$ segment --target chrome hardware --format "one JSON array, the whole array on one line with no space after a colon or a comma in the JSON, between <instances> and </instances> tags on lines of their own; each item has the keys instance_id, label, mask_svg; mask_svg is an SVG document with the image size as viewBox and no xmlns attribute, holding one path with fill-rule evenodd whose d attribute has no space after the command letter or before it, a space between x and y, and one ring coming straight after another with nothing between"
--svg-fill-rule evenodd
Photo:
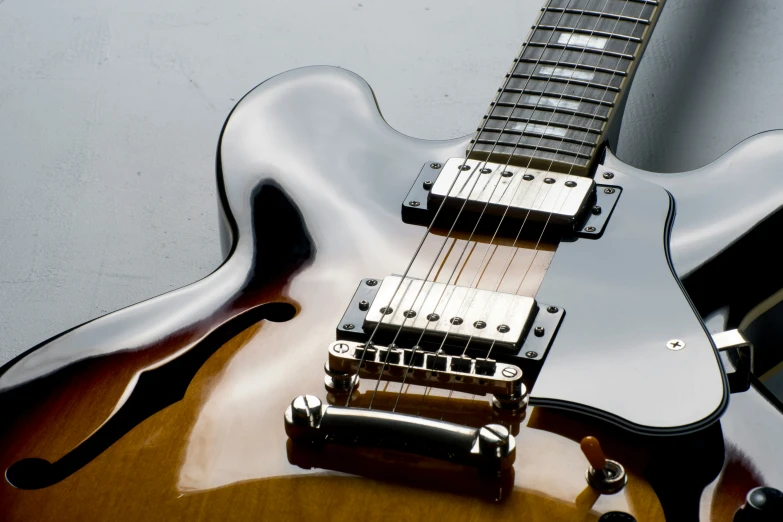
<instances>
[{"instance_id":1,"label":"chrome hardware","mask_svg":"<svg viewBox=\"0 0 783 522\"><path fill-rule=\"evenodd\" d=\"M613 460L607 459L603 469L597 470L591 467L586 471L586 480L590 486L602 493L611 494L618 492L627 484L627 475L622 465Z\"/></svg>"},{"instance_id":2,"label":"chrome hardware","mask_svg":"<svg viewBox=\"0 0 783 522\"><path fill-rule=\"evenodd\" d=\"M717 333L712 335L713 342L719 352L725 352L724 357L728 357L732 362L735 367L735 371L727 374L731 394L746 391L750 386L750 377L754 370L754 351L752 343L737 329Z\"/></svg>"},{"instance_id":3,"label":"chrome hardware","mask_svg":"<svg viewBox=\"0 0 783 522\"><path fill-rule=\"evenodd\" d=\"M503 425L491 424L478 428L472 428L452 423L385 411L337 407L322 404L315 396L298 396L286 410L284 416L286 433L293 441L305 441L322 442L331 441L401 450L477 467L483 470L498 472L512 467L516 454L515 439Z\"/></svg>"},{"instance_id":4,"label":"chrome hardware","mask_svg":"<svg viewBox=\"0 0 783 522\"><path fill-rule=\"evenodd\" d=\"M445 164L429 193L430 208L444 203L449 206L460 208L467 198L466 210L475 210L502 215L533 220L548 219L550 224L574 224L589 202L596 184L590 178L516 167L459 158L451 158ZM480 175L481 167L491 169L492 173ZM459 168L464 164L470 168L465 170Z\"/></svg>"},{"instance_id":5,"label":"chrome hardware","mask_svg":"<svg viewBox=\"0 0 783 522\"><path fill-rule=\"evenodd\" d=\"M444 355L416 350L365 344L347 341L338 341L330 344L328 370L330 376L336 373L341 376L359 376L363 378L421 385L483 395L492 393L497 401L496 406L505 409L523 409L527 403L527 390L522 381L523 372L519 367L489 359L474 359L467 357ZM341 351L344 344L349 346L348 351Z\"/></svg>"},{"instance_id":6,"label":"chrome hardware","mask_svg":"<svg viewBox=\"0 0 783 522\"><path fill-rule=\"evenodd\" d=\"M357 388L359 383L359 377L355 372L349 373L347 372L335 371L331 369L329 363L325 363L324 368L326 375L324 379L325 387L327 391L336 395L343 395L349 393L352 388ZM348 351L348 343L334 343L333 349L338 353L344 353ZM345 346L345 351L341 352Z\"/></svg>"},{"instance_id":7,"label":"chrome hardware","mask_svg":"<svg viewBox=\"0 0 783 522\"><path fill-rule=\"evenodd\" d=\"M685 342L681 340L677 339L671 339L666 343L666 347L671 350L676 351L682 350L685 346Z\"/></svg>"},{"instance_id":8,"label":"chrome hardware","mask_svg":"<svg viewBox=\"0 0 783 522\"><path fill-rule=\"evenodd\" d=\"M517 346L526 333L538 308L534 298L452 285L390 275L384 279L365 317L363 327L365 331L373 331L380 321L379 331L399 331L417 336L424 332L425 339L438 342L446 336L451 344L465 343L469 340L472 346L493 345L493 350L516 351Z\"/></svg>"}]
</instances>

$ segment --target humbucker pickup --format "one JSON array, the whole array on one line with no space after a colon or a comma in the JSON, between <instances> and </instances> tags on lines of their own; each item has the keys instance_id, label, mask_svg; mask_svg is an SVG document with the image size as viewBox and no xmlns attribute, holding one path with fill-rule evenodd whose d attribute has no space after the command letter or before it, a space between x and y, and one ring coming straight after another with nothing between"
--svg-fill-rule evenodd
<instances>
[{"instance_id":1,"label":"humbucker pickup","mask_svg":"<svg viewBox=\"0 0 783 522\"><path fill-rule=\"evenodd\" d=\"M488 347L507 352L515 349L528 331L533 317L539 308L534 298L484 290L397 276L389 276L384 279L364 319L364 331L378 330L394 333L399 332L413 338L422 337L431 342L458 345L470 344L476 347Z\"/></svg>"},{"instance_id":2,"label":"humbucker pickup","mask_svg":"<svg viewBox=\"0 0 783 522\"><path fill-rule=\"evenodd\" d=\"M595 182L590 178L494 163L452 157L445 164L430 189L428 204L431 209L443 204L458 209L464 207L467 212L479 212L532 221L543 221L553 225L576 225L594 198Z\"/></svg>"}]
</instances>

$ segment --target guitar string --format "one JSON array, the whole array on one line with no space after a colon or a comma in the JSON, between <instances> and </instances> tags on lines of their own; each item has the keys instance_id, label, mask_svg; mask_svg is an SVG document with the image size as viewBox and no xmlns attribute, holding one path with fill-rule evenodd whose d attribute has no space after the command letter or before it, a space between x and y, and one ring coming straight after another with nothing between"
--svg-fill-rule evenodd
<instances>
[{"instance_id":1,"label":"guitar string","mask_svg":"<svg viewBox=\"0 0 783 522\"><path fill-rule=\"evenodd\" d=\"M538 244L543 236L546 226L545 224L544 229L538 239L536 245L536 253L531 261L530 265L528 267L528 271L534 261L538 251L537 248ZM643 3L638 17L636 18L640 19L644 13L644 10L648 3ZM626 52L631 41L627 39L623 47L623 54L627 54ZM635 20L632 28L631 29L630 34L631 36L638 26L639 22L638 20ZM626 7L632 2L628 1L622 5L623 7L618 15L622 16ZM619 25L620 20L619 17L615 22L615 24L611 32L614 35L616 30ZM495 343L493 342L488 352L487 358L489 358L494 347ZM600 101L604 101L604 99L608 91L606 89L601 97ZM515 251L506 269L507 270L513 260L513 257L516 255L517 251ZM524 282L525 278L523 275L523 280L517 288L517 294L519 290ZM610 81L614 79L615 73L610 73ZM605 50L599 56L599 64L601 57L605 56ZM446 401L447 404L450 398L452 394L450 393ZM595 119L595 114L591 119L591 124ZM583 94L587 92L588 86L586 86ZM655 13L655 7L653 4L653 16ZM569 175L573 168L572 166L569 170ZM644 45L640 41L639 46ZM547 224L549 221L550 215L547 219ZM525 277L528 272L526 270ZM508 318L508 311L506 316ZM584 99L584 96L581 98ZM505 270L504 273L505 276Z\"/></svg>"},{"instance_id":2,"label":"guitar string","mask_svg":"<svg viewBox=\"0 0 783 522\"><path fill-rule=\"evenodd\" d=\"M409 373L415 361L415 354L418 349L419 345L423 338L430 323L427 323L419 336L417 343L414 345L411 356L410 362L405 373L404 374L402 383L393 411L395 411L400 399L400 395L402 392ZM485 166L494 151L495 147L502 137L502 132L506 127L512 116L515 109L519 107L519 102L524 95L527 87L532 78L533 75L531 74L522 88L520 94L510 112L499 132L498 137L493 148L490 152L488 159L485 163ZM526 166L517 173L517 179L526 174L533 160L533 156L540 146L546 136L544 133L539 138L539 139ZM509 201L509 203L504 210L503 217L496 230L492 240L490 243L490 248L499 230L503 220L515 197L517 192L522 185L520 182L515 188L514 192ZM509 155L509 160L503 167L497 170L503 171L510 165L510 161L513 157L513 155L521 142L525 134L520 134L520 137ZM379 384L383 376L383 372L386 366L386 362L384 360L384 365L382 366L378 381L375 388L377 390ZM479 271L484 264L486 257L490 250L489 247L483 256L482 260L477 269ZM442 353L442 349L445 343L445 340L451 331L451 326L449 326L443 343L442 343L437 353ZM521 58L524 53L524 49L523 51L515 62L512 68L512 72L521 62ZM533 64L533 68L539 65L544 55L543 51ZM448 283L459 266L460 256L447 282ZM454 292L447 297L447 302L443 309L448 308L448 304L453 296ZM523 226L526 223L532 209L528 209L527 213L523 222ZM546 43L547 46L555 34L555 30L550 35ZM543 187L543 185L540 185L534 197L535 200ZM547 78L546 82L543 88L545 90L548 86L552 78ZM473 235L472 233L467 241L463 250L467 248ZM539 105L541 97L539 97L539 100L532 109L533 112ZM560 55L561 59L567 50L565 46ZM435 306L435 311L437 311L438 306L440 303L440 297ZM462 305L467 297L467 294L466 294L458 310L462 308ZM564 12L562 12L557 24L559 24L563 17ZM478 219L480 221L484 214L483 210ZM489 201L491 200L491 195L484 207L486 209ZM510 185L509 183L504 191L504 196ZM581 20L582 15L580 13L577 23ZM388 360L390 352L387 351L386 356ZM422 306L426 302L426 298L421 304ZM475 228L474 226L474 233L478 224L478 220ZM567 10L571 0L569 2L566 6ZM498 184L502 178L498 177ZM413 304L415 308L416 301L414 300ZM473 286L472 282L469 288ZM531 38L533 33L531 32ZM570 125L566 128L570 128Z\"/></svg>"},{"instance_id":3,"label":"guitar string","mask_svg":"<svg viewBox=\"0 0 783 522\"><path fill-rule=\"evenodd\" d=\"M503 178L499 176L490 196L487 200L470 235L465 243L458 259L447 280L447 284L454 276L455 271L460 265L462 258L470 245L471 241L490 202L502 179ZM400 393L403 391L407 376L413 364L416 360L416 355L420 347L420 343L430 324L429 320L425 325L417 342L413 347L410 357L410 362L407 370L404 375L402 383L400 387ZM380 373L375 385L369 407L371 408L377 393L378 388L382 380L383 374L386 368L391 351L387 349L386 356L381 367ZM497 98L498 101L502 95L505 88L509 81L514 70L518 65L525 51L528 47L528 42L525 41L517 59L513 63L507 79ZM433 266L422 283L417 294L412 301L411 310L415 314L419 314L420 310L415 310L418 299L424 287L429 280L430 273L440 257L439 255L434 261ZM403 319L390 346L393 348L396 344L396 341L408 318L407 314L403 314ZM495 149L503 135L499 133L497 138L494 143L492 148L483 164L485 168ZM480 160L475 170L470 173L476 177L473 189L471 189L471 195L477 184L481 176L479 168L482 162ZM448 287L444 285L443 293L438 297L432 314L437 314L437 310L441 300ZM518 103L524 95L524 92L531 79L529 77L518 97L514 105L518 107ZM421 303L421 306L426 303L430 293L435 286L433 283L428 288L424 298ZM503 127L508 124L513 114L513 109L503 123ZM485 129L490 117L487 117L487 119L479 130L479 133ZM542 54L535 62L534 66L539 65L539 64L543 56ZM566 13L561 13L557 23L561 23L560 22ZM500 200L511 185L509 183L505 188ZM400 305L405 302L405 296L399 300ZM446 307L448 303L453 295L453 293L448 296ZM503 171L508 167L509 163L507 163L504 167L499 170ZM539 23L544 13L542 9L542 15L540 15L537 24ZM395 410L399 401L399 393L395 405ZM549 44L554 34L554 32L546 43ZM526 171L526 170L517 175L522 176ZM400 310L408 308L407 306L402 306ZM519 187L518 184L515 191L515 195ZM539 145L543 138L543 137L539 139ZM478 141L475 141L473 146L472 149ZM413 314L410 318L416 317ZM572 0L569 0L568 6L569 5ZM466 200L470 198L470 193ZM409 282L409 287L412 286ZM537 144L536 149L537 151L538 146ZM444 258L444 264L446 261Z\"/></svg>"},{"instance_id":4,"label":"guitar string","mask_svg":"<svg viewBox=\"0 0 783 522\"><path fill-rule=\"evenodd\" d=\"M565 202L569 194L568 188L561 188L554 205L552 211L549 212L545 224L533 250L534 253L520 283L515 293L518 294L526 279L527 273L534 262L538 253L538 247L553 213L560 210ZM497 284L494 291L497 292L501 285L504 277L507 272L513 258L522 248L518 248L513 251L513 255ZM593 37L602 19L598 17L594 26L590 32L588 38ZM586 53L586 47L583 47L575 63L579 66L583 57ZM517 233L512 246L516 244L518 241L525 224L524 221ZM471 341L473 340L474 335L472 332L461 355L464 356L466 353ZM544 136L549 126L554 120L555 113L553 111L553 114L548 121L545 128L542 132ZM453 384L447 398L442 414L445 414L445 408L453 394L454 387ZM448 336L451 332L451 328L450 326L441 344L439 351L442 350ZM470 286L472 288L476 278L481 272L481 263L477 268L474 278ZM496 342L494 339L487 353L486 359L489 359ZM571 115L571 117L566 125L566 129L569 130L576 115ZM565 84L563 92L558 100L558 104L562 100L565 89L570 83L570 78ZM481 315L485 315L491 301L488 300ZM603 14L610 2L607 0L600 12ZM598 64L605 55L605 51L598 55L597 62ZM500 228L499 224L490 242L490 246L494 240L496 235ZM567 49L567 43L560 55L561 59ZM582 16L581 13L575 23L575 27L580 21ZM567 174L570 175L573 169L574 164L572 164ZM508 206L501 219L501 224L508 210ZM554 163L555 159L553 157L549 165L549 169ZM628 3L624 4L620 14L621 15ZM619 22L619 18L614 27L613 33ZM590 122L591 123L595 120L594 115ZM585 86L585 93L589 87ZM607 91L605 89L603 97L605 96ZM511 154L517 149L515 147ZM612 78L614 77L614 73L612 73ZM584 96L582 96L582 101L584 100ZM504 321L504 324L508 321Z\"/></svg>"},{"instance_id":5,"label":"guitar string","mask_svg":"<svg viewBox=\"0 0 783 522\"><path fill-rule=\"evenodd\" d=\"M385 308L390 308L395 297L417 257L423 245L436 221L439 213L446 205L441 205L436 212L430 224L413 256ZM476 174L476 182L460 208L455 219L441 245L436 256L425 277L425 282L432 272L460 217L480 177ZM523 44L517 60L513 64L505 80L499 91L498 100L511 79L511 75L519 59L524 53L527 47L527 40ZM365 345L370 348L373 339L382 323L385 314L382 314ZM468 158L475 148L479 141L475 140L466 153L466 157L458 171L461 172L463 167L467 165ZM349 406L352 399L357 380L353 378L348 394L345 406ZM361 369L367 354L370 350L363 350L357 369L357 376ZM452 193L453 188L460 176L456 176L446 193L447 195ZM487 119L476 133L477 136L485 129L489 119ZM404 301L405 296L412 285L409 284L406 288L400 301ZM501 137L500 134L487 158L488 160ZM398 330L397 336L403 327L407 318L404 318ZM479 160L474 171L479 172L481 163ZM537 21L539 23L544 14L543 9ZM566 13L561 13L558 23L563 17ZM510 119L510 114L504 124L507 124ZM388 358L388 351L386 361L384 361L384 368ZM415 357L415 353L411 356L411 361ZM418 292L413 303L418 299ZM488 161L483 162L486 167ZM520 93L520 100L523 93ZM423 286L419 290L419 294Z\"/></svg>"}]
</instances>

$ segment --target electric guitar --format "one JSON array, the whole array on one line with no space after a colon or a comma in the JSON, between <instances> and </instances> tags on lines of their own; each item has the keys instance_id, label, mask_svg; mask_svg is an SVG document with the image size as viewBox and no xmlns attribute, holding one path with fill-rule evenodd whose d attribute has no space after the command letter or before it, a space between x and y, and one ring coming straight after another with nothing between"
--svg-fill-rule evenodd
<instances>
[{"instance_id":1,"label":"electric guitar","mask_svg":"<svg viewBox=\"0 0 783 522\"><path fill-rule=\"evenodd\" d=\"M627 166L612 154L631 81L660 14L664 0L548 0L473 136L431 143L401 135L384 123L369 85L342 68L300 68L265 81L240 100L225 122L216 156L224 263L198 282L75 327L32 348L0 369L0 467L0 520L511 520L572 521L783 520L783 403L783 373L775 326L783 312L783 278L771 246L781 227L783 133L770 131L747 140L713 163L690 173L658 175Z\"/></svg>"}]
</instances>

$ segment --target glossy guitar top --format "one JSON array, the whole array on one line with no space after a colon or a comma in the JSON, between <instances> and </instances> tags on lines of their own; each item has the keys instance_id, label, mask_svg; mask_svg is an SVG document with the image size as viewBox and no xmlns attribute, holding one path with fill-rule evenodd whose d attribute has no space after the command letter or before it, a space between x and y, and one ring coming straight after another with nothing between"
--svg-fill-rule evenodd
<instances>
[{"instance_id":1,"label":"glossy guitar top","mask_svg":"<svg viewBox=\"0 0 783 522\"><path fill-rule=\"evenodd\" d=\"M683 519L730 520L749 489L762 484L783 486L783 456L776 450L783 423L778 411L754 389L735 396L721 422L695 435L659 439L635 435L586 417L531 406L524 417L501 419L518 433L515 472L498 481L478 474L475 470L394 452L329 446L325 452L290 443L283 429L283 412L295 396L308 392L323 398L323 363L336 326L361 277L383 277L404 267L423 230L401 223L398 208L416 172L428 161L461 155L466 139L430 143L403 136L384 124L368 86L359 77L338 69L308 67L266 81L243 100L229 118L218 153L218 180L225 219L225 262L215 273L192 285L87 323L40 345L3 367L0 383L3 416L0 462L9 479L0 486L0 508L6 520L271 519L387 519L391 510L401 519L595 520L612 509L632 513L640 520ZM402 394L400 411L474 425L498 420L486 400L453 399L420 386L408 386ZM587 463L579 448L580 438L597 435L609 457L623 462L629 473L628 487L616 495L599 495L584 482ZM382 386L376 404L389 409L400 387ZM361 385L354 406L367 405L373 385ZM740 162L750 145L729 154Z\"/></svg>"}]
</instances>

